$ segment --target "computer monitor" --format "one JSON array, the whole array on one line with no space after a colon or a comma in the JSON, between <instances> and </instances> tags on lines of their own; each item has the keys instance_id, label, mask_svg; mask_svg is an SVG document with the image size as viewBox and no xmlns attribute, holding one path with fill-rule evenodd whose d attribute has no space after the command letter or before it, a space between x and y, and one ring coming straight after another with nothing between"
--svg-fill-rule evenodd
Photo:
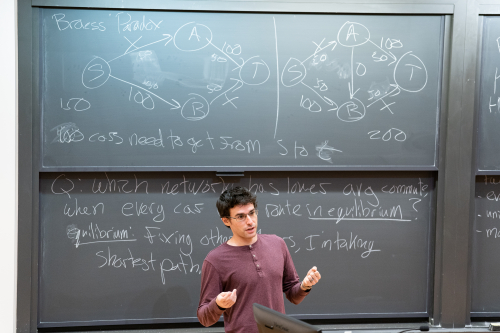
<instances>
[{"instance_id":1,"label":"computer monitor","mask_svg":"<svg viewBox=\"0 0 500 333\"><path fill-rule=\"evenodd\" d=\"M321 329L276 311L256 303L253 303L253 309L254 317L260 333L276 333L280 332L295 333L312 333L321 332Z\"/></svg>"}]
</instances>

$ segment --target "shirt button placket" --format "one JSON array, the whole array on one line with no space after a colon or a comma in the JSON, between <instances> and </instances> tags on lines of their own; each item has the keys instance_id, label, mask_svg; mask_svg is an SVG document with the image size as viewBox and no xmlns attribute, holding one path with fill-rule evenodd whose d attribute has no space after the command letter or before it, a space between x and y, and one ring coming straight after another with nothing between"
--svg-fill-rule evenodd
<instances>
[{"instance_id":1,"label":"shirt button placket","mask_svg":"<svg viewBox=\"0 0 500 333\"><path fill-rule=\"evenodd\" d=\"M249 248L254 260L254 263L256 267L257 272L261 273L260 272L260 265L258 263L256 256L253 252L252 247L252 245L249 245Z\"/></svg>"}]
</instances>

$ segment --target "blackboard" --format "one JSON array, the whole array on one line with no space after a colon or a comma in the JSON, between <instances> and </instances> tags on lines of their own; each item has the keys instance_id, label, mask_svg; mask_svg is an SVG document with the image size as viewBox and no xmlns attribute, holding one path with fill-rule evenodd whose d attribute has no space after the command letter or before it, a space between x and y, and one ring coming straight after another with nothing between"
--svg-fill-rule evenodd
<instances>
[{"instance_id":1,"label":"blackboard","mask_svg":"<svg viewBox=\"0 0 500 333\"><path fill-rule=\"evenodd\" d=\"M500 228L499 224L500 212L500 176L492 176L487 175L476 177L475 210L475 216L473 232L473 247L472 292L471 317L500 317L500 282L498 278L500 275L500 259L498 254L500 250Z\"/></svg>"},{"instance_id":2,"label":"blackboard","mask_svg":"<svg viewBox=\"0 0 500 333\"><path fill-rule=\"evenodd\" d=\"M498 255L499 245L497 239L500 235L497 230L500 207L498 203L500 176L486 175L476 177L475 196L475 214L473 230L473 244L471 304L471 317L500 317L500 305L498 301L500 294L500 284L497 278L500 273ZM478 172L494 172L500 169L500 160L498 156L500 146L497 137L500 113L500 86L497 87L498 74L500 51L500 21L498 17L490 16L484 16L483 22L481 57L480 83L477 136L477 157L476 166Z\"/></svg>"},{"instance_id":3,"label":"blackboard","mask_svg":"<svg viewBox=\"0 0 500 333\"><path fill-rule=\"evenodd\" d=\"M132 171L137 167L149 167L153 170L219 170L225 168L254 170L362 168L369 169L397 168L404 169L437 170L436 163L444 18L440 16L396 16L247 13L156 12L105 10L74 10L57 8L41 10L40 34L42 130L41 137L41 169L51 171L73 170L114 171Z\"/></svg>"},{"instance_id":4,"label":"blackboard","mask_svg":"<svg viewBox=\"0 0 500 333\"><path fill-rule=\"evenodd\" d=\"M497 135L500 124L500 86L498 80L500 76L500 38L500 17L486 16L483 19L482 47L481 54L480 87L477 138L477 171L485 171L500 170L500 144Z\"/></svg>"},{"instance_id":5,"label":"blackboard","mask_svg":"<svg viewBox=\"0 0 500 333\"><path fill-rule=\"evenodd\" d=\"M116 173L40 173L40 243L38 315L39 327L74 326L143 323L195 322L199 297L201 264L209 251L228 239L231 233L218 218L215 203L223 189L237 185L245 186L258 195L259 233L277 234L285 239L299 275L303 276L313 264L322 272L322 280L298 307L287 302L286 312L299 318L360 318L429 317L430 259L433 252L434 176L433 172L363 172L279 172L247 172L244 177L218 177L208 172Z\"/></svg>"}]
</instances>

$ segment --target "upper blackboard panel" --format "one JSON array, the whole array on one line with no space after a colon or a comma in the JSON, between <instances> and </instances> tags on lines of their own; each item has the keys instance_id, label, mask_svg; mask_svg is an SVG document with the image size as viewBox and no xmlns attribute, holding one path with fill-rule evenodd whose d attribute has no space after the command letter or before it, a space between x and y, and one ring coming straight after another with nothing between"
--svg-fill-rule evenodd
<instances>
[{"instance_id":1,"label":"upper blackboard panel","mask_svg":"<svg viewBox=\"0 0 500 333\"><path fill-rule=\"evenodd\" d=\"M477 162L477 171L485 171L500 170L500 142L498 139L498 129L500 125L500 86L497 87L497 81L500 76L499 70L500 64L500 46L499 42L500 34L500 17L484 17L481 63L480 93L477 149L478 153Z\"/></svg>"},{"instance_id":2,"label":"upper blackboard panel","mask_svg":"<svg viewBox=\"0 0 500 333\"><path fill-rule=\"evenodd\" d=\"M242 168L247 170L293 168L302 169L330 169L347 167L436 169L443 19L439 16L371 16L208 13L43 9L41 45L42 63L42 169L87 168L107 169L149 167L164 171L192 167L202 170L219 170L223 168Z\"/></svg>"}]
</instances>

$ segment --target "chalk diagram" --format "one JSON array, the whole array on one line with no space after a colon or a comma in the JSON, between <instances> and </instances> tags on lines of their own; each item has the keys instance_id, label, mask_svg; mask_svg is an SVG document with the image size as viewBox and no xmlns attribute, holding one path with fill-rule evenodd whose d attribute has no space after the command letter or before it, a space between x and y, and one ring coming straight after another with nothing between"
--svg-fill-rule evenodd
<instances>
[{"instance_id":1,"label":"chalk diagram","mask_svg":"<svg viewBox=\"0 0 500 333\"><path fill-rule=\"evenodd\" d=\"M201 23L189 22L180 27L174 35L164 34L160 40L140 46L137 45L142 37L132 42L126 38L130 45L124 53L108 61L96 55L85 67L82 74L82 84L89 89L101 88L110 78L130 86L129 100L140 104L147 109L153 109L156 103L165 103L170 110L179 110L182 117L189 121L198 121L207 117L212 104L217 101L223 105L229 104L236 109L238 96L234 93L247 85L262 85L269 80L271 72L268 63L258 54L245 59L241 58L242 46L238 44L230 45L225 43L221 48L212 43L213 35L209 27ZM319 44L314 42L316 48L312 54L302 61L291 56L282 69L277 63L277 100L276 123L274 137L276 138L279 116L279 91L301 84L313 92L317 98L300 97L300 106L311 112L334 112L341 122L354 122L361 121L370 107L378 105L380 110L386 110L392 114L391 105L397 103L389 99L402 93L417 93L423 90L427 83L428 75L426 67L422 60L411 51L406 52L398 58L391 50L404 48L400 40L385 38L378 44L371 40L369 29L360 23L347 21L339 29L336 40L325 42L325 37ZM210 61L233 63L235 67L230 70L229 85L220 85L212 83L206 86L208 97L195 93L188 93L185 100L180 102L171 96L163 97L153 92L157 87L157 82L145 81L141 85L129 82L112 75L112 61L132 53L140 59L145 59L152 56L152 52L144 48L162 42L166 47L170 42L177 49L183 52L196 52L206 48L214 48ZM303 82L307 75L306 62L318 63L325 60L324 50L334 51L338 47L351 48L349 79L346 88L349 93L349 99L342 101L336 96L329 95L327 86L323 80L317 78L317 85L312 87ZM356 79L367 74L367 65L355 61L356 48L368 43L374 48L370 58L375 62L389 66L394 65L392 72L392 80L384 89L376 88L366 90L369 94L368 100L363 101L355 95L361 90L356 87ZM278 51L275 19L273 17L276 46L276 59L278 59ZM400 141L404 141L406 134L398 133Z\"/></svg>"},{"instance_id":2,"label":"chalk diagram","mask_svg":"<svg viewBox=\"0 0 500 333\"><path fill-rule=\"evenodd\" d=\"M370 38L370 32L365 26L359 23L346 21L338 32L336 41L331 41L323 46L323 40L317 47L314 53L308 58L302 61L295 58L290 58L283 69L281 76L281 82L284 87L291 87L301 83L314 92L323 103L323 107L315 100L302 100L301 105L313 112L321 112L327 104L326 111L336 111L337 118L345 122L355 122L364 118L367 108L380 101L384 105L382 109L389 108L393 103L387 104L383 98L396 96L403 91L413 93L419 92L426 86L428 78L427 70L423 62L411 51L404 53L399 59L389 50L393 48L403 48L401 41L387 38L384 44L385 49L373 42ZM334 50L338 45L351 49L350 70L350 81L347 86L350 96L349 100L340 105L334 101L334 97L328 97L320 92L328 89L320 79L317 86L319 92L302 82L308 73L304 64L308 59L318 57L318 53L330 47ZM363 63L354 61L355 48L370 42L375 47L371 57L376 62L388 62L387 67L395 63L393 74L393 83L389 84L390 90L385 92L376 89L367 91L370 93L369 104L365 105L361 100L355 97L360 88L355 89L355 77L363 77L367 72L367 68ZM317 61L322 61L323 54Z\"/></svg>"},{"instance_id":3,"label":"chalk diagram","mask_svg":"<svg viewBox=\"0 0 500 333\"><path fill-rule=\"evenodd\" d=\"M269 65L259 56L253 56L245 60L241 58L237 60L232 58L241 54L241 46L237 44L232 46L224 44L223 48L219 48L212 43L212 31L205 25L194 22L188 22L180 27L173 36L166 34L160 40L140 46L136 45L140 38L133 42L127 39L131 45L123 54L109 61L97 56L86 65L82 75L82 84L89 89L95 89L104 85L110 78L122 82L131 86L129 99L141 104L147 109L153 109L155 99L167 104L171 110L179 109L183 118L190 121L196 121L201 120L208 116L211 104L223 96L227 99L222 105L229 103L236 107L233 101L239 97L228 98L228 94L236 91L244 85L259 85L265 83L270 77ZM145 87L124 80L112 75L111 63L115 60L128 54L136 53L140 59L146 59L152 55L151 50L140 51L148 46L162 42L166 45L172 42L175 48L184 52L196 52L210 46L214 48L214 53L210 61L217 62L224 62L231 61L237 66L231 70L237 72L237 78L230 78L234 83L229 89L222 91L222 86L212 83L207 86L207 92L216 95L209 100L200 94L192 93L187 94L187 99L182 104L174 98L164 98L153 92L150 88L155 88L155 82L145 82Z\"/></svg>"}]
</instances>

